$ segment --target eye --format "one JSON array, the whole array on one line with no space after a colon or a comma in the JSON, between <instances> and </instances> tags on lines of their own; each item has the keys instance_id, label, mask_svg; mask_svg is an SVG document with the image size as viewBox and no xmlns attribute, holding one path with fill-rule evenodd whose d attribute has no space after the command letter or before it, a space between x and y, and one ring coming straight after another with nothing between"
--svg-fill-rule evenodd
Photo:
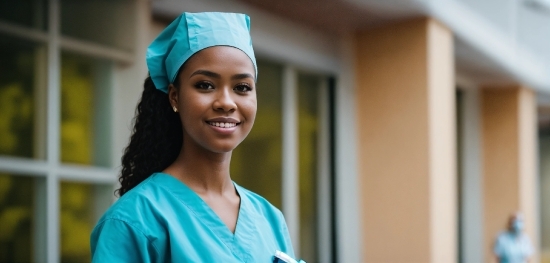
<instances>
[{"instance_id":1,"label":"eye","mask_svg":"<svg viewBox=\"0 0 550 263\"><path fill-rule=\"evenodd\" d=\"M195 84L195 86L197 89L204 90L210 90L214 89L214 87L211 82L201 81L203 82L199 82Z\"/></svg>"},{"instance_id":2,"label":"eye","mask_svg":"<svg viewBox=\"0 0 550 263\"><path fill-rule=\"evenodd\" d=\"M243 83L242 83L235 86L234 90L240 93L244 93L252 91L252 89L249 84Z\"/></svg>"}]
</instances>

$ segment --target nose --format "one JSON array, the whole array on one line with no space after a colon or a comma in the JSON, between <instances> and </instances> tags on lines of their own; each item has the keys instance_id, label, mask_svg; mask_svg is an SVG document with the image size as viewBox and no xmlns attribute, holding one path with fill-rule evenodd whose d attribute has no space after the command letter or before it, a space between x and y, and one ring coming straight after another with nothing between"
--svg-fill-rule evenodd
<instances>
[{"instance_id":1,"label":"nose","mask_svg":"<svg viewBox=\"0 0 550 263\"><path fill-rule=\"evenodd\" d=\"M217 93L216 98L213 104L213 109L217 111L231 112L235 111L235 110L237 106L232 96L230 89L229 89L223 88L225 89L219 89Z\"/></svg>"}]
</instances>

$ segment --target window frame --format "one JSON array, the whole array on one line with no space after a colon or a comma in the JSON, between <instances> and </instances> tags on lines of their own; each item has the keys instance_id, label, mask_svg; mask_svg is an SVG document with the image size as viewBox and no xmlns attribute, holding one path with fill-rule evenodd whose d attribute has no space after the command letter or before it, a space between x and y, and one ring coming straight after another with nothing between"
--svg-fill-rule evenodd
<instances>
[{"instance_id":1,"label":"window frame","mask_svg":"<svg viewBox=\"0 0 550 263\"><path fill-rule=\"evenodd\" d=\"M298 97L298 76L302 71L290 64L283 64L282 86L282 142L283 146L282 153L282 172L281 176L282 182L281 192L282 200L282 211L288 226L295 253L300 256L300 192L299 181L300 177L299 150ZM316 230L319 236L317 241L318 259L329 262L333 259L332 233L333 221L331 206L331 201L334 197L330 186L332 181L331 168L332 164L331 159L331 148L330 141L332 136L330 127L331 123L330 117L329 78L320 76L318 102L319 122L318 127L319 135L317 139L318 150L317 157L317 185L315 185L317 192L316 202L318 214L318 224Z\"/></svg>"},{"instance_id":2,"label":"window frame","mask_svg":"<svg viewBox=\"0 0 550 263\"><path fill-rule=\"evenodd\" d=\"M45 30L31 28L0 20L0 34L11 36L22 40L44 45L46 54L38 66L46 67L44 76L38 76L42 82L46 84L44 90L38 88L35 103L35 134L47 134L43 136L38 136L34 147L38 148L38 159L0 155L0 172L4 172L19 176L30 176L37 178L35 189L36 196L35 205L36 226L33 235L33 249L34 261L41 262L60 262L61 257L60 248L61 244L60 235L60 189L62 181L80 182L95 185L117 185L116 175L118 171L117 164L112 164L108 167L62 163L60 159L61 91L61 53L66 51L90 57L111 60L117 65L125 66L135 64L135 53L118 48L61 35L61 0L48 0L47 5L47 13L48 17L47 26ZM119 126L108 124L110 138ZM115 156L114 148L110 147L108 151L109 156ZM109 104L113 104L114 94L110 92ZM113 84L110 89L116 89Z\"/></svg>"}]
</instances>

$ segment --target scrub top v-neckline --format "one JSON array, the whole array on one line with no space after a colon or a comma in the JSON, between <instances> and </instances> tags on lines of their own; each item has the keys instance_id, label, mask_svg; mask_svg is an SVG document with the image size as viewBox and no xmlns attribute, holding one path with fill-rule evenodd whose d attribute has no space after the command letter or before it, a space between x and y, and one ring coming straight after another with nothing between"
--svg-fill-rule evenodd
<instances>
[{"instance_id":1,"label":"scrub top v-neckline","mask_svg":"<svg viewBox=\"0 0 550 263\"><path fill-rule=\"evenodd\" d=\"M251 218L252 215L243 212L251 205L239 185L233 182L233 184L240 198L237 220L234 234L228 227L208 204L194 191L184 183L171 175L164 173L158 173L154 175L158 181L162 182L161 185L171 192L177 198L204 224L238 257L245 261L249 256L247 250L254 234L256 230L254 226L254 218Z\"/></svg>"}]
</instances>

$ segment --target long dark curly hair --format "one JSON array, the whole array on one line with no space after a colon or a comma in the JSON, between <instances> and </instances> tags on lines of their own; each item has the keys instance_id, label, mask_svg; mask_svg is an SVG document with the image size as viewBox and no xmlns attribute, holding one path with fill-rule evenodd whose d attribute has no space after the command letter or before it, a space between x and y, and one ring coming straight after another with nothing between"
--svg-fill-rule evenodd
<instances>
[{"instance_id":1,"label":"long dark curly hair","mask_svg":"<svg viewBox=\"0 0 550 263\"><path fill-rule=\"evenodd\" d=\"M147 77L144 83L144 88L140 102L137 106L132 135L129 144L125 149L123 157L121 158L122 164L121 173L119 179L121 187L115 191L115 194L122 196L152 174L163 170L175 161L182 147L182 126L178 114L174 113L169 102L168 95L162 91L156 89L151 77Z\"/></svg>"}]
</instances>

